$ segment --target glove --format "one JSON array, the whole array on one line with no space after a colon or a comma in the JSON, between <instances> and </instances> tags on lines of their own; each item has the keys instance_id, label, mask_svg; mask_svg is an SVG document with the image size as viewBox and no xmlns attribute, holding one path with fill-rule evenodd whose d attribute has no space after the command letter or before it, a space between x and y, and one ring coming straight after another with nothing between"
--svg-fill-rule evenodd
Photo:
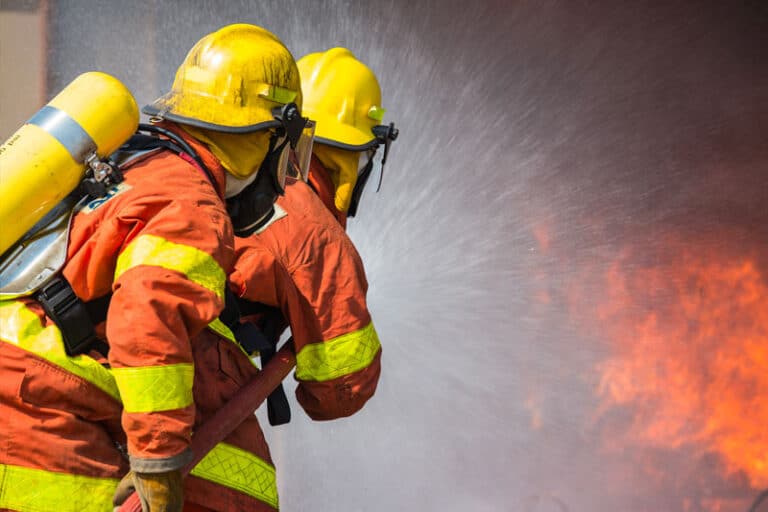
<instances>
[{"instance_id":1,"label":"glove","mask_svg":"<svg viewBox=\"0 0 768 512\"><path fill-rule=\"evenodd\" d=\"M183 508L183 484L180 470L163 473L138 473L131 471L119 482L113 497L113 505L117 508L123 504L133 492L137 493L141 503L143 512L181 512Z\"/></svg>"}]
</instances>

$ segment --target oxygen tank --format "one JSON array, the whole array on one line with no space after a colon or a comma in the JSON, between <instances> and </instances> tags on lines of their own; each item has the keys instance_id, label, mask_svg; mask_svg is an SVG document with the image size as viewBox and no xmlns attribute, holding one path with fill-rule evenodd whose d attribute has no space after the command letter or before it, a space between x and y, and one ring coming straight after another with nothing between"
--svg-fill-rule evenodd
<instances>
[{"instance_id":1,"label":"oxygen tank","mask_svg":"<svg viewBox=\"0 0 768 512\"><path fill-rule=\"evenodd\" d=\"M114 152L136 131L139 120L138 106L130 91L116 78L101 72L86 72L75 79L0 146L0 243L0 254L4 253L47 213L83 181L89 160L95 157L103 158Z\"/></svg>"}]
</instances>

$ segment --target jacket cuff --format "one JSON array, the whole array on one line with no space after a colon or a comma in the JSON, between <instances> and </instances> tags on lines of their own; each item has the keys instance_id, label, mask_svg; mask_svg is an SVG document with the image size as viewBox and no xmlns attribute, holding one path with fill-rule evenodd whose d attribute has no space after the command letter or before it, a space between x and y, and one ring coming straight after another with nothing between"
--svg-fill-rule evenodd
<instances>
[{"instance_id":1,"label":"jacket cuff","mask_svg":"<svg viewBox=\"0 0 768 512\"><path fill-rule=\"evenodd\" d=\"M193 456L191 449L188 448L181 453L171 457L165 458L154 459L140 458L129 456L130 466L131 470L137 473L147 473L149 474L164 473L180 469L187 465L192 460Z\"/></svg>"}]
</instances>

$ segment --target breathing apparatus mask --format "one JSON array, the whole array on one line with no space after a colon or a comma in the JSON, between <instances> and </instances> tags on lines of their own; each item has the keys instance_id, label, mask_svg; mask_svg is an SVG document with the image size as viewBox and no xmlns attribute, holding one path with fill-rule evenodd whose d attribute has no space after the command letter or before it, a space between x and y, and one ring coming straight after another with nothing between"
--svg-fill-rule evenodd
<instances>
[{"instance_id":1,"label":"breathing apparatus mask","mask_svg":"<svg viewBox=\"0 0 768 512\"><path fill-rule=\"evenodd\" d=\"M292 150L295 156L296 165L303 165L298 172L303 173L307 171L312 147L313 125L305 118L301 117L297 106L293 102L272 110L274 118L281 124L271 132L268 149L256 173L245 179L235 181L229 191L232 196L226 199L227 210L230 216L236 236L247 237L268 223L274 213L274 203L279 196L284 194L284 186ZM309 153L303 154L307 148Z\"/></svg>"}]
</instances>

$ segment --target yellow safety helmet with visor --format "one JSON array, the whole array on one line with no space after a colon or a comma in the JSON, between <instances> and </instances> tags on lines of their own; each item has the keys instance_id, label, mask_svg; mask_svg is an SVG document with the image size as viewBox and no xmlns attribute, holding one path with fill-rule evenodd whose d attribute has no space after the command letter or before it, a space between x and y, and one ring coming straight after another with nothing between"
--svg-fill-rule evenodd
<instances>
[{"instance_id":1,"label":"yellow safety helmet with visor","mask_svg":"<svg viewBox=\"0 0 768 512\"><path fill-rule=\"evenodd\" d=\"M354 216L364 187L371 172L375 150L383 144L385 149L382 165L382 173L391 142L397 138L398 132L393 123L388 126L382 124L385 112L381 105L381 89L375 74L348 49L337 47L323 52L311 53L301 58L297 63L301 77L304 104L303 113L316 122L315 133L315 154L325 166L336 189L335 205L338 210Z\"/></svg>"},{"instance_id":2,"label":"yellow safety helmet with visor","mask_svg":"<svg viewBox=\"0 0 768 512\"><path fill-rule=\"evenodd\" d=\"M248 133L279 126L271 111L277 106L295 102L300 109L302 105L301 85L297 66L290 52L274 34L258 26L247 24L232 24L205 36L194 45L177 71L171 91L143 109L144 113L183 124L226 133Z\"/></svg>"},{"instance_id":3,"label":"yellow safety helmet with visor","mask_svg":"<svg viewBox=\"0 0 768 512\"><path fill-rule=\"evenodd\" d=\"M204 140L214 151L230 173L239 178L245 178L254 172L252 162L264 159L270 140L261 132L285 127L286 116L280 114L282 107L294 103L300 112L302 104L301 84L297 67L292 54L276 36L264 28L249 24L232 24L205 36L194 45L177 71L171 90L141 110L155 120L167 120L182 124L192 135ZM253 134L253 144L249 144L248 155L237 153L238 144L232 144L232 135ZM311 122L307 127L306 123L302 135L311 137ZM298 147L298 141L291 140L291 147ZM261 158L255 158L254 153L261 154ZM281 160L287 164L287 156ZM235 165L245 161L247 165Z\"/></svg>"},{"instance_id":4,"label":"yellow safety helmet with visor","mask_svg":"<svg viewBox=\"0 0 768 512\"><path fill-rule=\"evenodd\" d=\"M238 234L238 223L243 226L242 234L251 231L256 224L254 217L264 217L266 205L282 192L289 159L289 147L295 151L312 147L303 138L311 138L313 125L300 112L302 97L298 69L291 53L274 34L258 26L247 24L232 24L205 36L194 45L177 71L171 90L143 109L154 121L165 120L178 123L190 134L207 145L231 176L226 182L240 181L232 196L228 198L228 208ZM309 156L299 155L298 161L308 161Z\"/></svg>"},{"instance_id":5,"label":"yellow safety helmet with visor","mask_svg":"<svg viewBox=\"0 0 768 512\"><path fill-rule=\"evenodd\" d=\"M324 52L312 53L301 58L297 63L301 79L302 90L305 92L303 114L316 121L315 141L350 151L363 151L377 145L377 139L373 132L374 127L382 122L385 111L381 106L381 90L377 79L373 72L346 48L333 48Z\"/></svg>"}]
</instances>

